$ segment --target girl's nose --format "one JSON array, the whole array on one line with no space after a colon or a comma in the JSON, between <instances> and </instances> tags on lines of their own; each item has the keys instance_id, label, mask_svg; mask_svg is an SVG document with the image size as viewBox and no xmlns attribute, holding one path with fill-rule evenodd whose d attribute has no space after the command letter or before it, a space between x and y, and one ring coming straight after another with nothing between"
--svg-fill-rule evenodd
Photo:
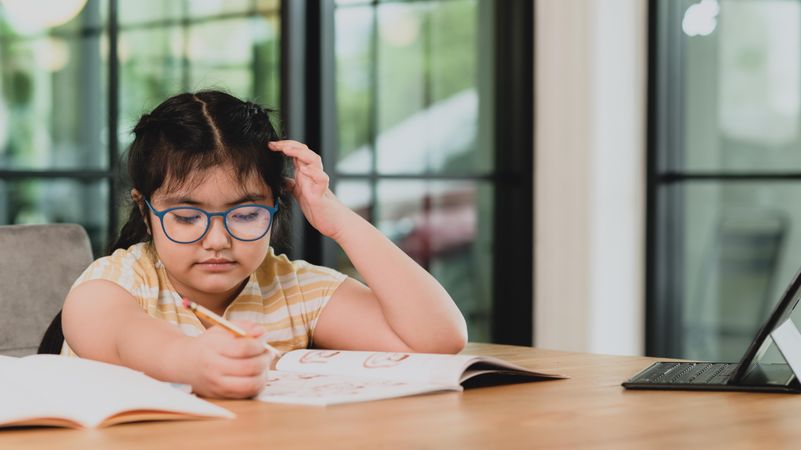
<instances>
[{"instance_id":1,"label":"girl's nose","mask_svg":"<svg viewBox=\"0 0 801 450\"><path fill-rule=\"evenodd\" d=\"M208 230L202 241L203 247L206 249L221 249L230 247L232 239L225 228L222 217L212 217Z\"/></svg>"}]
</instances>

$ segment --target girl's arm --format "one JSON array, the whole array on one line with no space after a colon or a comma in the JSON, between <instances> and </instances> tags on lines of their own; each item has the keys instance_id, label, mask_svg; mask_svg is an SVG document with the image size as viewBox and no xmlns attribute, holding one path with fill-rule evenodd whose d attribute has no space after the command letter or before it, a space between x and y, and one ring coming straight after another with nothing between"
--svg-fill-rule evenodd
<instances>
[{"instance_id":1,"label":"girl's arm","mask_svg":"<svg viewBox=\"0 0 801 450\"><path fill-rule=\"evenodd\" d=\"M256 337L260 334L259 327L250 327L252 338L237 338L219 327L214 327L197 337L187 337L173 324L147 315L138 305L134 297L118 285L106 280L92 280L81 284L70 291L65 301L62 317L64 335L71 348L81 357L129 367L143 372L158 379L192 385L195 392L203 396L245 398L257 394L264 385L263 371L271 364L271 358Z\"/></svg>"},{"instance_id":2,"label":"girl's arm","mask_svg":"<svg viewBox=\"0 0 801 450\"><path fill-rule=\"evenodd\" d=\"M363 349L428 352L433 353L456 353L462 349L467 339L465 320L447 292L435 279L372 225L341 203L328 188L328 177L323 170L319 156L300 143L293 141L271 142L270 148L294 158L296 173L291 185L293 192L309 222L323 234L335 240L343 249L369 288L352 279L347 279L335 292L320 317L313 333L316 346L345 349Z\"/></svg>"}]
</instances>

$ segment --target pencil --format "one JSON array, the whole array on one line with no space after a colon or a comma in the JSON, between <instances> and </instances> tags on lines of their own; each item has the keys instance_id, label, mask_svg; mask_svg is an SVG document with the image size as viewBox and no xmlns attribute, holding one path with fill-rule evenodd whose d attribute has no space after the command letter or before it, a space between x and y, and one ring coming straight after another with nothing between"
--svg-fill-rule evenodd
<instances>
[{"instance_id":1,"label":"pencil","mask_svg":"<svg viewBox=\"0 0 801 450\"><path fill-rule=\"evenodd\" d=\"M192 301L183 296L181 305L198 316L203 319L220 326L234 334L241 337L246 337L247 333L243 329L208 309ZM265 341L263 342L264 348L276 358L283 356L283 353Z\"/></svg>"}]
</instances>

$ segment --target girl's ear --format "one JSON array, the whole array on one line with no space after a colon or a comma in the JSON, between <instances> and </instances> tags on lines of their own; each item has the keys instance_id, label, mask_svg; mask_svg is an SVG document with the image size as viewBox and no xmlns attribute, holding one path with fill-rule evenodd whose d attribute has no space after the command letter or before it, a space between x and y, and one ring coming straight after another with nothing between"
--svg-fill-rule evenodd
<instances>
[{"instance_id":1,"label":"girl's ear","mask_svg":"<svg viewBox=\"0 0 801 450\"><path fill-rule=\"evenodd\" d=\"M146 213L146 206L144 203L144 198L138 190L134 188L130 192L131 198L135 205L135 207L139 208L140 213L146 226L147 233L151 234L150 230L149 217Z\"/></svg>"},{"instance_id":2,"label":"girl's ear","mask_svg":"<svg viewBox=\"0 0 801 450\"><path fill-rule=\"evenodd\" d=\"M139 209L142 216L145 217L144 204L143 197L138 190L134 188L130 192L131 198L134 203Z\"/></svg>"}]
</instances>

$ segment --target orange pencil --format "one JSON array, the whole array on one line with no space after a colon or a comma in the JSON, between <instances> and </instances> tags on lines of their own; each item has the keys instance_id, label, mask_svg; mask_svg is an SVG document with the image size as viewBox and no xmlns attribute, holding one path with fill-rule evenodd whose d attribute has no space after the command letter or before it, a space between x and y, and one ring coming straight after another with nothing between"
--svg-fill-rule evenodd
<instances>
[{"instance_id":1,"label":"orange pencil","mask_svg":"<svg viewBox=\"0 0 801 450\"><path fill-rule=\"evenodd\" d=\"M222 327L234 334L241 337L246 337L247 333L241 328L210 310L192 301L185 297L182 297L182 306L209 322L213 323ZM263 344L266 350L272 354L274 358L279 358L284 354L265 341Z\"/></svg>"}]
</instances>

